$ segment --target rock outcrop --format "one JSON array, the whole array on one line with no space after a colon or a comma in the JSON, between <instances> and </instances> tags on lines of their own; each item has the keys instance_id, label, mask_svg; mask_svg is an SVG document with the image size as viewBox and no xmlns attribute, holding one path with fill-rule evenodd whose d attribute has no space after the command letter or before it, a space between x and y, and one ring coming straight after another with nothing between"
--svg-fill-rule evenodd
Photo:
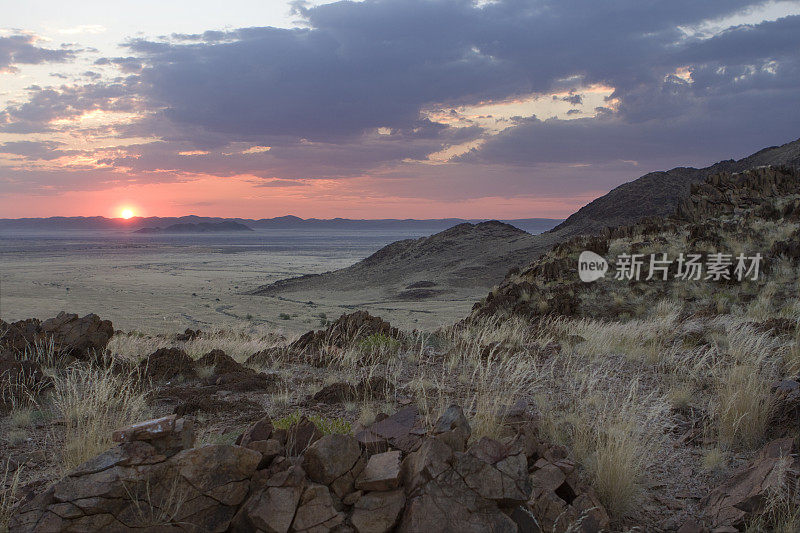
<instances>
[{"instance_id":1,"label":"rock outcrop","mask_svg":"<svg viewBox=\"0 0 800 533\"><path fill-rule=\"evenodd\" d=\"M107 345L114 333L114 329L111 321L100 319L95 313L80 317L76 314L61 312L55 317L41 322L37 319L29 319L12 323L0 322L0 349L20 353L33 348L38 344L46 346L52 343L54 352L61 357L72 357L82 360L93 360L103 356Z\"/></svg>"},{"instance_id":2,"label":"rock outcrop","mask_svg":"<svg viewBox=\"0 0 800 533\"><path fill-rule=\"evenodd\" d=\"M277 430L267 416L246 430L234 445L209 445L193 448L193 423L173 415L124 428L114 433L116 446L75 469L49 489L20 503L11 519L12 531L102 530L106 531L159 530L177 527L189 531L262 531L266 532L347 531L382 533L390 531L562 531L598 531L608 525L608 517L592 492L578 481L574 464L564 458L563 449L539 443L531 427L525 426L514 439L504 442L484 437L470 444L470 427L460 408L453 405L432 428L425 427L415 410L404 410L366 429L372 436L385 436L387 450L377 451L352 435L312 435L304 446L295 446L304 434L303 420L288 430ZM403 444L405 449L393 448L394 443Z\"/></svg>"}]
</instances>

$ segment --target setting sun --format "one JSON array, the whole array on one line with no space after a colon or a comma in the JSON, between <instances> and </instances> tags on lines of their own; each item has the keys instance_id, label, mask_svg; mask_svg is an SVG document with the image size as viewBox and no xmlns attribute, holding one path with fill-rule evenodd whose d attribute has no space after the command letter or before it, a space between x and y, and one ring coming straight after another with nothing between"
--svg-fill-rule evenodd
<instances>
[{"instance_id":1,"label":"setting sun","mask_svg":"<svg viewBox=\"0 0 800 533\"><path fill-rule=\"evenodd\" d=\"M122 209L120 214L123 219L129 219L133 217L134 216L134 212L132 209L128 208L123 208L125 209Z\"/></svg>"}]
</instances>

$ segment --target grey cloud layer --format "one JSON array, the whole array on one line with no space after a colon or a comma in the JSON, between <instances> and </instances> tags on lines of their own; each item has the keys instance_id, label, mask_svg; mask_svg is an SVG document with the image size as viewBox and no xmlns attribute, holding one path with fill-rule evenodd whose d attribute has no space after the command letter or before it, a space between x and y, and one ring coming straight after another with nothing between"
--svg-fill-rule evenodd
<instances>
[{"instance_id":1,"label":"grey cloud layer","mask_svg":"<svg viewBox=\"0 0 800 533\"><path fill-rule=\"evenodd\" d=\"M16 70L16 65L27 64L39 64L49 62L62 62L74 58L74 51L66 49L51 49L40 47L36 45L36 39L33 35L23 34L16 34L3 37L0 37L0 74L4 71L12 71Z\"/></svg>"}]
</instances>

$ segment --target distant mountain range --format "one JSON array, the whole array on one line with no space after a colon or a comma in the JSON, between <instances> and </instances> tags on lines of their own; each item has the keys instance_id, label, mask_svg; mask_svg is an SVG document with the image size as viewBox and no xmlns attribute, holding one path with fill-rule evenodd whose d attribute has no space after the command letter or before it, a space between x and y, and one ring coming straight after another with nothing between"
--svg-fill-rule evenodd
<instances>
[{"instance_id":1,"label":"distant mountain range","mask_svg":"<svg viewBox=\"0 0 800 533\"><path fill-rule=\"evenodd\" d=\"M130 219L108 218L99 216L91 217L64 217L0 219L0 230L43 231L118 230L135 231L144 228L161 228L181 224L217 224L225 222L232 222L245 225L253 229L315 229L386 230L415 230L433 233L464 223L480 223L488 219L474 219L468 220L455 218L435 219L347 219L343 218L323 219L311 218L305 219L290 215L272 218L258 219L207 217L190 215L179 217L135 217ZM502 220L507 223L531 233L537 233L549 230L561 222L561 219L533 218Z\"/></svg>"},{"instance_id":2,"label":"distant mountain range","mask_svg":"<svg viewBox=\"0 0 800 533\"><path fill-rule=\"evenodd\" d=\"M147 227L136 230L135 233L144 234L176 234L199 233L220 233L246 231L254 231L253 229L241 223L230 221L215 223L181 223L175 224L165 227Z\"/></svg>"}]
</instances>

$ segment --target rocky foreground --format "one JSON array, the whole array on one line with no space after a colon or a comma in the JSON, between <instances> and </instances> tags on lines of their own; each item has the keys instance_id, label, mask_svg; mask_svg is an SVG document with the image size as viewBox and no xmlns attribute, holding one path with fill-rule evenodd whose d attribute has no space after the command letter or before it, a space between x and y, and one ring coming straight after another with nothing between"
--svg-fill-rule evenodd
<instances>
[{"instance_id":1,"label":"rocky foreground","mask_svg":"<svg viewBox=\"0 0 800 533\"><path fill-rule=\"evenodd\" d=\"M10 531L160 531L171 527L192 531L509 531L602 531L619 529L569 448L546 441L541 418L522 401L502 414L502 436L495 438L474 436L468 417L459 405L451 405L432 422L413 404L389 416L379 415L371 424L341 431L330 430L302 415L287 424L267 415L248 426L229 444L196 444L197 415L213 407L214 398L239 393L249 395L275 387L276 375L249 369L217 349L193 360L182 349L160 349L138 363L139 376L158 382L160 391L174 389L174 382L188 380L185 398L171 415L114 430L110 448L69 471L47 486L33 483L16 504L9 520ZM735 532L751 523L786 486L798 486L800 466L794 437L774 439L732 475L704 494L694 516L685 516L671 529L683 532ZM105 349L114 329L94 315L81 318L64 314L48 322L32 320L5 325L3 381L17 386L4 388L4 399L20 393L25 379L36 382L36 390L47 390L49 379L36 362L19 360L16 344L49 338L73 364L104 365L94 354ZM320 331L307 334L290 344L291 351L321 365L321 352L341 350L365 334L399 338L401 333L378 318L356 312ZM368 394L378 386L330 384L312 397L314 404L339 403ZM800 406L800 382L784 380L776 390L784 406ZM194 341L204 333L188 331L177 338ZM250 359L263 360L274 349L254 354ZM215 374L204 378L200 369L214 367ZM5 467L22 468L8 457Z\"/></svg>"},{"instance_id":2,"label":"rocky foreground","mask_svg":"<svg viewBox=\"0 0 800 533\"><path fill-rule=\"evenodd\" d=\"M468 446L471 430L460 406L450 406L431 428L424 424L415 408L407 408L354 435L322 434L307 418L286 430L276 429L267 416L238 436L236 444L194 447L193 422L172 415L121 429L113 435L117 445L75 469L44 492L21 503L9 522L12 531L101 531L159 530L171 526L190 531L356 531L360 532L417 531L515 532L520 531L601 531L609 527L609 517L591 488L581 482L566 449L541 442L532 423L521 424L515 437L503 442L484 437ZM733 531L763 502L764 496L800 466L792 439L784 439L768 444L752 464L704 498L716 532ZM678 531L709 531L697 522L687 522Z\"/></svg>"}]
</instances>

